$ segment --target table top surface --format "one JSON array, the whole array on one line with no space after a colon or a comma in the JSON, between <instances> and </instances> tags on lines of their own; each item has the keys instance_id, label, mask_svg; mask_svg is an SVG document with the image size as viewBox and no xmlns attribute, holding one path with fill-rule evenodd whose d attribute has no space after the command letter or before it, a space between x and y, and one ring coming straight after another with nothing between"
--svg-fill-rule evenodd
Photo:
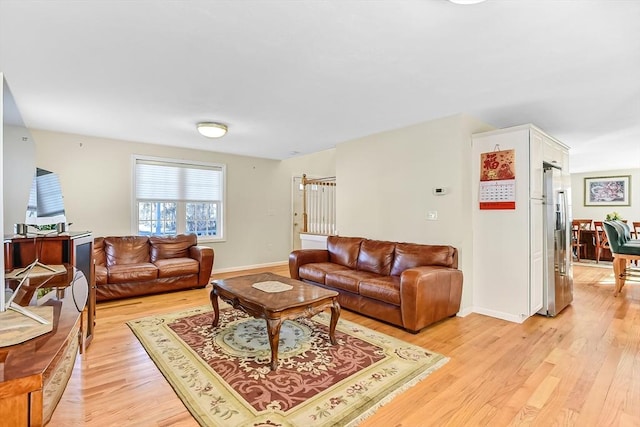
<instances>
[{"instance_id":1,"label":"table top surface","mask_svg":"<svg viewBox=\"0 0 640 427\"><path fill-rule=\"evenodd\" d=\"M261 273L220 280L216 280L212 282L213 287L212 294L236 298L241 302L249 302L262 307L269 311L278 311L289 308L301 306L333 299L338 296L338 292L329 290L293 279L271 273ZM279 292L268 292L252 287L257 283L271 281L279 282L291 286L291 289Z\"/></svg>"},{"instance_id":2,"label":"table top surface","mask_svg":"<svg viewBox=\"0 0 640 427\"><path fill-rule=\"evenodd\" d=\"M42 239L55 240L60 239L64 240L75 239L85 237L92 237L92 231L73 231L61 232L59 233L53 230L36 233L29 233L26 235L20 235L10 234L4 235L4 242L6 243L14 241L25 241L37 239Z\"/></svg>"}]
</instances>

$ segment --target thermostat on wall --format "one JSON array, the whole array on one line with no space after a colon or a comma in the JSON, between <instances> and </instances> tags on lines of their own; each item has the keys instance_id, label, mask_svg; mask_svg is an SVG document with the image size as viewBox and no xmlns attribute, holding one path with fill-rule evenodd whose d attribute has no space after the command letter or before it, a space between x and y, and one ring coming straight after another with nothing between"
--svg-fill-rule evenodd
<instances>
[{"instance_id":1,"label":"thermostat on wall","mask_svg":"<svg viewBox=\"0 0 640 427\"><path fill-rule=\"evenodd\" d=\"M448 194L449 190L448 188L444 187L436 187L432 189L434 195L443 195Z\"/></svg>"}]
</instances>

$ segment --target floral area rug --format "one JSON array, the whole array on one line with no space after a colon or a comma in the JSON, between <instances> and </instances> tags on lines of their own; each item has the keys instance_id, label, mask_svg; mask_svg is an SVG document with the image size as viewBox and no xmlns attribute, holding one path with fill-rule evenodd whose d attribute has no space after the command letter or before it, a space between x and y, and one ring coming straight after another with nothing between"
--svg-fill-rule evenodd
<instances>
[{"instance_id":1,"label":"floral area rug","mask_svg":"<svg viewBox=\"0 0 640 427\"><path fill-rule=\"evenodd\" d=\"M229 308L221 309L219 327L212 328L213 313L210 305L193 309L148 317L128 322L129 326L192 415L203 426L250 427L305 426L355 426L378 408L446 363L447 357L344 320L339 320L336 332L337 345L330 345L328 334L330 314L321 313L312 318L284 322L281 329L277 371L270 370L270 350L265 321L250 317L240 311Z\"/></svg>"}]
</instances>

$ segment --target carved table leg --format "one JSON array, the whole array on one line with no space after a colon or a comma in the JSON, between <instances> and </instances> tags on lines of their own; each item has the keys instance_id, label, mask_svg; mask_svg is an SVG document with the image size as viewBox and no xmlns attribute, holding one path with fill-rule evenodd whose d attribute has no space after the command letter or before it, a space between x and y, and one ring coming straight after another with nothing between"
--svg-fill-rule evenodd
<instances>
[{"instance_id":1,"label":"carved table leg","mask_svg":"<svg viewBox=\"0 0 640 427\"><path fill-rule=\"evenodd\" d=\"M211 302L214 312L214 317L212 325L213 327L217 327L218 326L219 318L219 312L218 297L215 291L215 289L213 289L210 294L210 298Z\"/></svg>"},{"instance_id":2,"label":"carved table leg","mask_svg":"<svg viewBox=\"0 0 640 427\"><path fill-rule=\"evenodd\" d=\"M331 316L329 334L331 344L334 345L337 343L335 337L335 331L338 321L340 314L341 309L337 299L334 299L331 308Z\"/></svg>"},{"instance_id":3,"label":"carved table leg","mask_svg":"<svg viewBox=\"0 0 640 427\"><path fill-rule=\"evenodd\" d=\"M267 328L271 351L271 370L273 371L277 369L278 360L278 356L279 336L282 323L282 319L270 319L266 319L267 323Z\"/></svg>"},{"instance_id":4,"label":"carved table leg","mask_svg":"<svg viewBox=\"0 0 640 427\"><path fill-rule=\"evenodd\" d=\"M615 283L614 296L617 296L621 291L625 283L625 281L626 259L621 258L614 255L613 266L615 278Z\"/></svg>"}]
</instances>

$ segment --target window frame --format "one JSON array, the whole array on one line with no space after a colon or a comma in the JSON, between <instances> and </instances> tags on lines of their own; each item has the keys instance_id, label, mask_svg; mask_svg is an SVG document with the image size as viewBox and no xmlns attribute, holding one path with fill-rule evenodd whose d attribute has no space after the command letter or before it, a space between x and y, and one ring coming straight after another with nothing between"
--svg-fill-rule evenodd
<instances>
[{"instance_id":1,"label":"window frame","mask_svg":"<svg viewBox=\"0 0 640 427\"><path fill-rule=\"evenodd\" d=\"M221 201L215 201L191 200L188 202L206 202L219 203L217 225L218 236L198 236L198 242L219 242L226 241L226 183L227 175L226 164L220 163L196 161L197 160L167 158L141 155L134 154L131 158L131 170L132 174L131 179L131 222L130 226L133 235L140 235L138 230L139 220L139 212L136 188L136 181L137 177L136 168L138 161L147 161L170 164L187 166L191 165L200 167L215 168L221 171L220 187L221 195ZM176 210L176 234L182 234L186 232L186 205L187 201L176 200L177 205ZM160 202L167 202L164 200L157 200Z\"/></svg>"}]
</instances>

